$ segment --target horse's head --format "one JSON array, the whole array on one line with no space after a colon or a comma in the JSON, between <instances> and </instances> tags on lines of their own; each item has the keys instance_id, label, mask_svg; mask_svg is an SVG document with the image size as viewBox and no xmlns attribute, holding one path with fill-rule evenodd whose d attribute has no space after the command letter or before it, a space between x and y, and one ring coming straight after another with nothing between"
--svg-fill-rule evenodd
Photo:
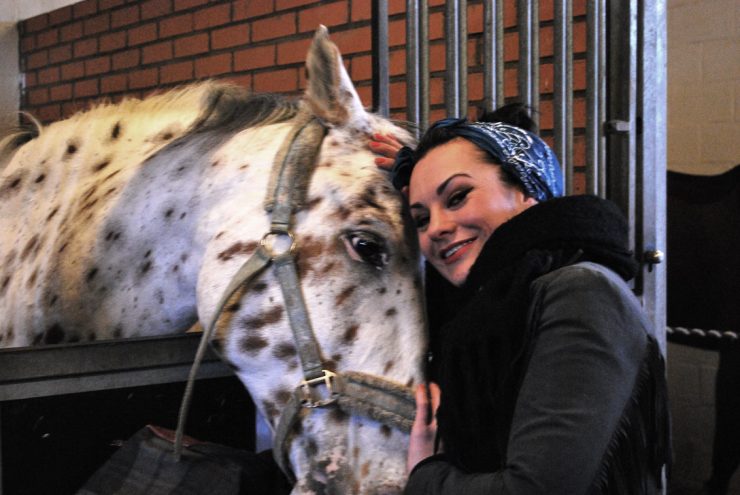
<instances>
[{"instance_id":1,"label":"horse's head","mask_svg":"<svg viewBox=\"0 0 740 495\"><path fill-rule=\"evenodd\" d=\"M339 51L321 26L314 39L307 60L309 84L297 118L273 127L272 138L285 143L274 161L289 169L293 160L310 162L311 173L287 172L288 182L306 186L297 203L289 207L298 287L290 288L278 271L292 272L289 259L284 267L277 259L243 286L226 305L217 332L217 344L249 390L257 406L279 436L284 435L285 458L297 480L296 493L400 493L404 483L408 419L399 421L398 399L420 381L425 341L419 254L401 195L393 188L386 173L377 168L367 145L373 132L391 133L409 142L411 136L385 119L366 113L344 67ZM333 392L354 389L355 397L341 398L321 407L292 407L304 397L297 390L316 357L322 369L337 373ZM207 282L214 276L202 273L199 293L201 318L211 315L215 295L206 291L229 282ZM318 385L306 387L310 402L332 398L322 377ZM312 331L295 336L290 324L301 319L300 294L305 301L305 317ZM233 238L231 255L255 252L256 243ZM251 233L257 239L269 229L267 220L261 220L264 230ZM281 181L274 172L268 190ZM364 391L386 389L388 394L375 395ZM278 205L272 205L273 221Z\"/></svg>"}]
</instances>

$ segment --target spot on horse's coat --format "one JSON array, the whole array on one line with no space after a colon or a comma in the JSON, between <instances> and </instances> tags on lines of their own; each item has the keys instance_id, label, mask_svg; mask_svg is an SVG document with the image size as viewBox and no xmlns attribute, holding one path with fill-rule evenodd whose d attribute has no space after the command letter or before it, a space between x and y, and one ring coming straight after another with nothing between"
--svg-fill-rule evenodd
<instances>
[{"instance_id":1,"label":"spot on horse's coat","mask_svg":"<svg viewBox=\"0 0 740 495\"><path fill-rule=\"evenodd\" d=\"M107 159L97 164L93 167L93 171L96 173L101 171L107 167L110 163L110 159Z\"/></svg>"},{"instance_id":2,"label":"spot on horse's coat","mask_svg":"<svg viewBox=\"0 0 740 495\"><path fill-rule=\"evenodd\" d=\"M279 405L284 406L289 400L291 396L292 395L290 391L286 389L281 389L276 392L275 393L275 397L276 401Z\"/></svg>"},{"instance_id":3,"label":"spot on horse's coat","mask_svg":"<svg viewBox=\"0 0 740 495\"><path fill-rule=\"evenodd\" d=\"M384 374L386 374L392 369L395 364L392 360L390 360L386 362L384 368Z\"/></svg>"},{"instance_id":4,"label":"spot on horse's coat","mask_svg":"<svg viewBox=\"0 0 740 495\"><path fill-rule=\"evenodd\" d=\"M170 209L166 210L165 214L164 215L165 218L170 218L172 215L174 211L171 207Z\"/></svg>"},{"instance_id":5,"label":"spot on horse's coat","mask_svg":"<svg viewBox=\"0 0 740 495\"><path fill-rule=\"evenodd\" d=\"M347 421L349 416L347 413L338 407L333 407L331 410L329 417L330 417L330 420L336 423L343 423Z\"/></svg>"},{"instance_id":6,"label":"spot on horse's coat","mask_svg":"<svg viewBox=\"0 0 740 495\"><path fill-rule=\"evenodd\" d=\"M49 214L46 219L46 222L49 222L56 214L59 210L59 206L56 206Z\"/></svg>"},{"instance_id":7,"label":"spot on horse's coat","mask_svg":"<svg viewBox=\"0 0 740 495\"><path fill-rule=\"evenodd\" d=\"M387 438L391 438L392 432L391 428L387 425L384 424L380 426L380 430L381 434Z\"/></svg>"},{"instance_id":8,"label":"spot on horse's coat","mask_svg":"<svg viewBox=\"0 0 740 495\"><path fill-rule=\"evenodd\" d=\"M110 138L111 140L115 140L119 138L121 134L121 125L120 121L115 124L111 130L110 134Z\"/></svg>"},{"instance_id":9,"label":"spot on horse's coat","mask_svg":"<svg viewBox=\"0 0 740 495\"><path fill-rule=\"evenodd\" d=\"M287 342L282 342L275 346L272 353L275 358L282 360L287 360L297 355L296 346L290 341L285 341Z\"/></svg>"},{"instance_id":10,"label":"spot on horse's coat","mask_svg":"<svg viewBox=\"0 0 740 495\"><path fill-rule=\"evenodd\" d=\"M317 206L323 201L323 197L318 196L320 197L315 197L310 199L305 205L305 209L309 211L314 209Z\"/></svg>"},{"instance_id":11,"label":"spot on horse's coat","mask_svg":"<svg viewBox=\"0 0 740 495\"><path fill-rule=\"evenodd\" d=\"M26 244L21 254L20 259L21 261L25 261L25 260L37 246L39 242L39 234L35 234Z\"/></svg>"},{"instance_id":12,"label":"spot on horse's coat","mask_svg":"<svg viewBox=\"0 0 740 495\"><path fill-rule=\"evenodd\" d=\"M337 211L333 213L333 217L334 216L338 217L339 220L343 221L348 219L351 214L351 210L343 206L340 206L337 210Z\"/></svg>"},{"instance_id":13,"label":"spot on horse's coat","mask_svg":"<svg viewBox=\"0 0 740 495\"><path fill-rule=\"evenodd\" d=\"M336 306L341 306L352 294L356 289L358 287L354 286L350 286L342 290L342 292L336 296L336 298L335 302Z\"/></svg>"},{"instance_id":14,"label":"spot on horse's coat","mask_svg":"<svg viewBox=\"0 0 740 495\"><path fill-rule=\"evenodd\" d=\"M38 184L38 183L43 182L46 176L44 173L41 173L35 180L34 182Z\"/></svg>"},{"instance_id":15,"label":"spot on horse's coat","mask_svg":"<svg viewBox=\"0 0 740 495\"><path fill-rule=\"evenodd\" d=\"M238 242L234 244L228 248L217 255L217 258L222 261L227 261L231 259L237 255L247 255L252 253L258 246L258 242L254 241L248 242Z\"/></svg>"},{"instance_id":16,"label":"spot on horse's coat","mask_svg":"<svg viewBox=\"0 0 740 495\"><path fill-rule=\"evenodd\" d=\"M101 182L102 183L107 181L116 175L121 172L121 169L117 169L119 170L116 170L107 175Z\"/></svg>"},{"instance_id":17,"label":"spot on horse's coat","mask_svg":"<svg viewBox=\"0 0 740 495\"><path fill-rule=\"evenodd\" d=\"M275 404L271 401L267 400L263 400L262 404L266 415L271 418L272 418L276 417L279 413L279 411Z\"/></svg>"},{"instance_id":18,"label":"spot on horse's coat","mask_svg":"<svg viewBox=\"0 0 740 495\"><path fill-rule=\"evenodd\" d=\"M396 308L394 307L387 309L384 316L389 317L396 315L398 312Z\"/></svg>"},{"instance_id":19,"label":"spot on horse's coat","mask_svg":"<svg viewBox=\"0 0 740 495\"><path fill-rule=\"evenodd\" d=\"M251 289L256 293L260 293L264 292L267 288L268 287L266 283L264 282L258 282L253 285Z\"/></svg>"},{"instance_id":20,"label":"spot on horse's coat","mask_svg":"<svg viewBox=\"0 0 740 495\"><path fill-rule=\"evenodd\" d=\"M344 335L343 333L342 339L344 343L349 344L353 343L357 336L358 331L359 327L359 324L353 324L345 330Z\"/></svg>"},{"instance_id":21,"label":"spot on horse's coat","mask_svg":"<svg viewBox=\"0 0 740 495\"><path fill-rule=\"evenodd\" d=\"M55 324L46 329L46 331L41 335L37 337L43 337L43 344L57 344L63 341L65 336L65 332L61 326L57 322Z\"/></svg>"},{"instance_id":22,"label":"spot on horse's coat","mask_svg":"<svg viewBox=\"0 0 740 495\"><path fill-rule=\"evenodd\" d=\"M8 177L0 187L0 199L13 193L17 193L21 188L19 187L23 179L24 171L20 171L16 176L12 177Z\"/></svg>"},{"instance_id":23,"label":"spot on horse's coat","mask_svg":"<svg viewBox=\"0 0 740 495\"><path fill-rule=\"evenodd\" d=\"M4 295L6 291L10 281L12 275L6 275L0 285L0 296Z\"/></svg>"},{"instance_id":24,"label":"spot on horse's coat","mask_svg":"<svg viewBox=\"0 0 740 495\"><path fill-rule=\"evenodd\" d=\"M282 306L276 306L253 318L246 318L243 322L243 327L249 329L259 329L266 325L277 323L282 318L284 310Z\"/></svg>"},{"instance_id":25,"label":"spot on horse's coat","mask_svg":"<svg viewBox=\"0 0 740 495\"><path fill-rule=\"evenodd\" d=\"M93 267L93 268L89 270L86 276L86 280L89 284L94 279L98 272L98 268L97 267Z\"/></svg>"},{"instance_id":26,"label":"spot on horse's coat","mask_svg":"<svg viewBox=\"0 0 740 495\"><path fill-rule=\"evenodd\" d=\"M78 151L79 145L76 141L72 140L68 141L66 149L62 159L64 160L68 160L69 159Z\"/></svg>"},{"instance_id":27,"label":"spot on horse's coat","mask_svg":"<svg viewBox=\"0 0 740 495\"><path fill-rule=\"evenodd\" d=\"M269 342L265 339L259 336L250 335L242 339L240 347L244 351L249 354L253 355L258 353L264 348L268 346Z\"/></svg>"},{"instance_id":28,"label":"spot on horse's coat","mask_svg":"<svg viewBox=\"0 0 740 495\"><path fill-rule=\"evenodd\" d=\"M150 271L152 265L151 261L147 261L140 265L139 271L140 275L144 275Z\"/></svg>"}]
</instances>

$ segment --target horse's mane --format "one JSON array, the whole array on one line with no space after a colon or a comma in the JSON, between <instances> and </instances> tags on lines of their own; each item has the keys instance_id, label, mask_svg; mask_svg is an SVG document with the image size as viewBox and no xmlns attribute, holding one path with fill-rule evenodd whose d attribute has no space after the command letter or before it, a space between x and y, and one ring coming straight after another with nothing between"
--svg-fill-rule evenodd
<instances>
[{"instance_id":1,"label":"horse's mane","mask_svg":"<svg viewBox=\"0 0 740 495\"><path fill-rule=\"evenodd\" d=\"M186 134L217 129L231 130L277 123L289 120L295 116L301 102L297 99L269 93L254 94L245 88L222 82L210 80L179 87L165 92L154 94L143 99L133 98L125 98L119 102L103 101L99 102L89 109L81 111L62 121L71 124L83 125L103 121L114 116L118 119L139 117L150 121L159 118L165 121L176 121L187 125ZM29 114L24 113L33 125L18 128L0 140L0 170L20 146L42 135L46 128Z\"/></svg>"}]
</instances>

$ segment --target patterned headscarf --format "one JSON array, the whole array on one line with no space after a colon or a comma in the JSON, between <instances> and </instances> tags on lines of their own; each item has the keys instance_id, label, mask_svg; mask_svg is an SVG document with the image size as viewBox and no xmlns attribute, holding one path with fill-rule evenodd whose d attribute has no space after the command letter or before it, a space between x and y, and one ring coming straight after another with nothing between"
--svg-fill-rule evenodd
<instances>
[{"instance_id":1,"label":"patterned headscarf","mask_svg":"<svg viewBox=\"0 0 740 495\"><path fill-rule=\"evenodd\" d=\"M538 136L521 128L499 122L476 122L468 123L466 119L446 118L435 123L427 130L427 134L437 129L444 128L452 134L465 138L493 157L501 166L521 183L528 195L540 202L563 195L563 178L561 169L557 158L549 146ZM405 147L399 151L392 172L394 186L399 189L408 185L412 171L419 158L412 149Z\"/></svg>"}]
</instances>

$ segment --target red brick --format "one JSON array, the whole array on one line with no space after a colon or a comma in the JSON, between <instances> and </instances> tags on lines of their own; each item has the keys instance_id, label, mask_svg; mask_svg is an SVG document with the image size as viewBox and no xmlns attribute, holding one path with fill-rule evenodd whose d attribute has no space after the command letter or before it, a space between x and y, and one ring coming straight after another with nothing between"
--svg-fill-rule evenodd
<instances>
[{"instance_id":1,"label":"red brick","mask_svg":"<svg viewBox=\"0 0 740 495\"><path fill-rule=\"evenodd\" d=\"M71 44L64 44L51 48L49 52L49 63L55 64L69 60L72 56L71 51Z\"/></svg>"},{"instance_id":2,"label":"red brick","mask_svg":"<svg viewBox=\"0 0 740 495\"><path fill-rule=\"evenodd\" d=\"M436 12L429 15L429 24L428 29L429 33L429 40L435 40L444 39L445 21L444 16L442 12Z\"/></svg>"},{"instance_id":3,"label":"red brick","mask_svg":"<svg viewBox=\"0 0 740 495\"><path fill-rule=\"evenodd\" d=\"M292 41L288 41L281 43L277 46L277 64L282 65L305 61L308 50L311 43L311 38Z\"/></svg>"},{"instance_id":4,"label":"red brick","mask_svg":"<svg viewBox=\"0 0 740 495\"><path fill-rule=\"evenodd\" d=\"M388 42L389 46L393 47L398 46L404 46L406 43L406 39L405 20L398 20L389 22L389 31Z\"/></svg>"},{"instance_id":5,"label":"red brick","mask_svg":"<svg viewBox=\"0 0 740 495\"><path fill-rule=\"evenodd\" d=\"M469 73L467 79L468 96L468 100L475 101L479 101L483 99L483 72L476 72L474 73Z\"/></svg>"},{"instance_id":6,"label":"red brick","mask_svg":"<svg viewBox=\"0 0 740 495\"><path fill-rule=\"evenodd\" d=\"M81 2L80 2L73 5L74 17L77 18L83 17L95 14L97 11L97 0L86 0Z\"/></svg>"},{"instance_id":7,"label":"red brick","mask_svg":"<svg viewBox=\"0 0 740 495\"><path fill-rule=\"evenodd\" d=\"M316 7L301 9L298 14L298 18L299 32L313 31L321 24L328 26L334 26L344 24L348 22L348 6L346 1L343 0L339 2L329 3L323 3Z\"/></svg>"},{"instance_id":8,"label":"red brick","mask_svg":"<svg viewBox=\"0 0 740 495\"><path fill-rule=\"evenodd\" d=\"M233 47L235 46L248 44L249 40L249 34L250 30L248 24L245 23L211 31L211 49L217 49Z\"/></svg>"},{"instance_id":9,"label":"red brick","mask_svg":"<svg viewBox=\"0 0 740 495\"><path fill-rule=\"evenodd\" d=\"M231 19L231 4L223 4L196 11L194 14L194 26L196 30L204 29L229 23Z\"/></svg>"},{"instance_id":10,"label":"red brick","mask_svg":"<svg viewBox=\"0 0 740 495\"><path fill-rule=\"evenodd\" d=\"M97 52L97 39L93 38L80 40L74 43L73 53L75 58L79 58L87 56L93 54Z\"/></svg>"},{"instance_id":11,"label":"red brick","mask_svg":"<svg viewBox=\"0 0 740 495\"><path fill-rule=\"evenodd\" d=\"M71 24L65 25L60 28L60 39L62 42L76 40L82 37L82 22L76 22Z\"/></svg>"},{"instance_id":12,"label":"red brick","mask_svg":"<svg viewBox=\"0 0 740 495\"><path fill-rule=\"evenodd\" d=\"M102 94L107 94L126 91L127 87L126 85L127 81L127 77L126 74L116 74L102 77L100 82Z\"/></svg>"},{"instance_id":13,"label":"red brick","mask_svg":"<svg viewBox=\"0 0 740 495\"><path fill-rule=\"evenodd\" d=\"M49 102L49 93L48 88L38 88L29 90L27 98L28 104L33 105L41 105Z\"/></svg>"},{"instance_id":14,"label":"red brick","mask_svg":"<svg viewBox=\"0 0 740 495\"><path fill-rule=\"evenodd\" d=\"M59 104L54 105L50 105L38 108L33 111L34 115L43 123L47 123L61 119L61 110Z\"/></svg>"},{"instance_id":15,"label":"red brick","mask_svg":"<svg viewBox=\"0 0 740 495\"><path fill-rule=\"evenodd\" d=\"M173 58L173 47L171 41L166 41L146 46L142 48L142 63L146 64L159 62Z\"/></svg>"},{"instance_id":16,"label":"red brick","mask_svg":"<svg viewBox=\"0 0 740 495\"><path fill-rule=\"evenodd\" d=\"M371 30L369 26L338 32L332 33L332 39L339 48L342 54L346 54L371 51L372 45Z\"/></svg>"},{"instance_id":17,"label":"red brick","mask_svg":"<svg viewBox=\"0 0 740 495\"><path fill-rule=\"evenodd\" d=\"M120 49L126 46L126 31L118 31L116 32L108 33L100 36L99 41L99 51L102 53Z\"/></svg>"},{"instance_id":18,"label":"red brick","mask_svg":"<svg viewBox=\"0 0 740 495\"><path fill-rule=\"evenodd\" d=\"M574 167L586 167L586 160L585 156L586 150L586 140L584 135L577 135L579 134L573 136L573 161Z\"/></svg>"},{"instance_id":19,"label":"red brick","mask_svg":"<svg viewBox=\"0 0 740 495\"><path fill-rule=\"evenodd\" d=\"M316 4L320 3L316 0L275 0L275 6L276 10L282 10L292 8L292 7L303 6L310 4Z\"/></svg>"},{"instance_id":20,"label":"red brick","mask_svg":"<svg viewBox=\"0 0 740 495\"><path fill-rule=\"evenodd\" d=\"M45 14L43 14L30 18L22 23L25 32L28 33L35 32L46 28L49 24L48 20L48 16Z\"/></svg>"},{"instance_id":21,"label":"red brick","mask_svg":"<svg viewBox=\"0 0 740 495\"><path fill-rule=\"evenodd\" d=\"M275 65L275 45L269 45L267 46L261 46L238 51L234 53L234 71L248 70Z\"/></svg>"},{"instance_id":22,"label":"red brick","mask_svg":"<svg viewBox=\"0 0 740 495\"><path fill-rule=\"evenodd\" d=\"M61 80L71 80L75 79L80 78L84 75L84 63L81 61L78 61L66 64L61 66Z\"/></svg>"},{"instance_id":23,"label":"red brick","mask_svg":"<svg viewBox=\"0 0 740 495\"><path fill-rule=\"evenodd\" d=\"M210 0L174 0L174 7L175 11L178 11L188 9L199 6L206 5Z\"/></svg>"},{"instance_id":24,"label":"red brick","mask_svg":"<svg viewBox=\"0 0 740 495\"><path fill-rule=\"evenodd\" d=\"M252 41L258 41L276 38L289 35L296 32L296 18L295 13L290 13L269 17L252 23Z\"/></svg>"},{"instance_id":25,"label":"red brick","mask_svg":"<svg viewBox=\"0 0 740 495\"><path fill-rule=\"evenodd\" d=\"M140 12L139 5L135 5L117 10L111 12L111 27L115 28L125 26L139 22L140 18Z\"/></svg>"},{"instance_id":26,"label":"red brick","mask_svg":"<svg viewBox=\"0 0 740 495\"><path fill-rule=\"evenodd\" d=\"M95 34L106 31L110 28L110 17L108 13L103 14L83 21L83 30L85 35L90 35Z\"/></svg>"},{"instance_id":27,"label":"red brick","mask_svg":"<svg viewBox=\"0 0 740 495\"><path fill-rule=\"evenodd\" d=\"M125 2L125 0L99 0L99 8L101 11L110 9L123 5Z\"/></svg>"},{"instance_id":28,"label":"red brick","mask_svg":"<svg viewBox=\"0 0 740 495\"><path fill-rule=\"evenodd\" d=\"M38 84L38 80L37 73L35 72L25 72L23 75L25 81L26 87L32 87L37 85Z\"/></svg>"},{"instance_id":29,"label":"red brick","mask_svg":"<svg viewBox=\"0 0 740 495\"><path fill-rule=\"evenodd\" d=\"M38 71L38 83L41 85L52 84L58 82L60 77L60 71L59 67L48 67Z\"/></svg>"},{"instance_id":30,"label":"red brick","mask_svg":"<svg viewBox=\"0 0 740 495\"><path fill-rule=\"evenodd\" d=\"M368 85L364 86L355 87L363 106L368 107L372 106L372 86Z\"/></svg>"},{"instance_id":31,"label":"red brick","mask_svg":"<svg viewBox=\"0 0 740 495\"><path fill-rule=\"evenodd\" d=\"M444 70L446 65L445 52L445 45L441 43L434 43L429 46L429 70L433 72L440 71Z\"/></svg>"},{"instance_id":32,"label":"red brick","mask_svg":"<svg viewBox=\"0 0 740 495\"><path fill-rule=\"evenodd\" d=\"M467 14L467 29L469 34L479 33L483 33L484 17L484 8L482 4L474 4L468 5Z\"/></svg>"},{"instance_id":33,"label":"red brick","mask_svg":"<svg viewBox=\"0 0 740 495\"><path fill-rule=\"evenodd\" d=\"M372 57L369 55L354 56L351 59L350 71L349 71L352 81L358 81L367 80L372 78Z\"/></svg>"},{"instance_id":34,"label":"red brick","mask_svg":"<svg viewBox=\"0 0 740 495\"><path fill-rule=\"evenodd\" d=\"M389 53L389 61L388 68L390 76L402 75L406 73L406 57L405 50L394 50Z\"/></svg>"},{"instance_id":35,"label":"red brick","mask_svg":"<svg viewBox=\"0 0 740 495\"><path fill-rule=\"evenodd\" d=\"M372 10L372 2L366 1L352 1L351 4L351 12L350 17L352 22L366 20L371 20Z\"/></svg>"},{"instance_id":36,"label":"red brick","mask_svg":"<svg viewBox=\"0 0 740 495\"><path fill-rule=\"evenodd\" d=\"M193 30L193 15L189 13L187 14L181 15L161 20L159 24L160 28L160 37L162 38L190 32Z\"/></svg>"},{"instance_id":37,"label":"red brick","mask_svg":"<svg viewBox=\"0 0 740 495\"><path fill-rule=\"evenodd\" d=\"M254 92L271 92L278 93L295 91L298 87L298 75L296 69L284 69L254 74Z\"/></svg>"},{"instance_id":38,"label":"red brick","mask_svg":"<svg viewBox=\"0 0 740 495\"><path fill-rule=\"evenodd\" d=\"M21 53L27 53L35 49L36 45L35 40L35 36L31 35L32 36L21 36L19 45L20 47Z\"/></svg>"},{"instance_id":39,"label":"red brick","mask_svg":"<svg viewBox=\"0 0 740 495\"><path fill-rule=\"evenodd\" d=\"M85 80L74 83L74 88L73 92L75 98L85 97L90 96L94 96L98 94L98 79L92 79L90 80Z\"/></svg>"},{"instance_id":40,"label":"red brick","mask_svg":"<svg viewBox=\"0 0 740 495\"><path fill-rule=\"evenodd\" d=\"M236 0L232 2L233 10L233 20L243 20L271 13L274 9L273 2L272 0L263 0L246 2L242 0Z\"/></svg>"},{"instance_id":41,"label":"red brick","mask_svg":"<svg viewBox=\"0 0 740 495\"><path fill-rule=\"evenodd\" d=\"M48 50L43 50L38 52L33 53L26 58L25 69L33 69L41 67L47 65L48 61Z\"/></svg>"},{"instance_id":42,"label":"red brick","mask_svg":"<svg viewBox=\"0 0 740 495\"><path fill-rule=\"evenodd\" d=\"M187 61L185 62L176 63L163 66L160 69L160 83L164 84L175 83L185 81L193 80L193 61Z\"/></svg>"},{"instance_id":43,"label":"red brick","mask_svg":"<svg viewBox=\"0 0 740 495\"><path fill-rule=\"evenodd\" d=\"M406 82L392 82L389 86L389 103L392 108L399 108L406 107Z\"/></svg>"},{"instance_id":44,"label":"red brick","mask_svg":"<svg viewBox=\"0 0 740 495\"><path fill-rule=\"evenodd\" d=\"M232 72L232 56L230 52L222 54L199 58L195 60L195 78L204 78Z\"/></svg>"},{"instance_id":45,"label":"red brick","mask_svg":"<svg viewBox=\"0 0 740 495\"><path fill-rule=\"evenodd\" d=\"M43 48L51 46L57 43L59 38L59 33L58 29L54 28L39 33L36 38L36 42L37 48Z\"/></svg>"},{"instance_id":46,"label":"red brick","mask_svg":"<svg viewBox=\"0 0 740 495\"><path fill-rule=\"evenodd\" d=\"M206 52L210 49L208 45L209 39L207 32L198 34L182 38L175 40L174 46L175 56L178 57L188 56Z\"/></svg>"},{"instance_id":47,"label":"red brick","mask_svg":"<svg viewBox=\"0 0 740 495\"><path fill-rule=\"evenodd\" d=\"M141 16L142 20L146 20L167 15L172 12L172 0L149 0L141 3Z\"/></svg>"},{"instance_id":48,"label":"red brick","mask_svg":"<svg viewBox=\"0 0 740 495\"><path fill-rule=\"evenodd\" d=\"M441 77L430 78L429 85L429 100L430 104L440 104L444 103L444 97L445 91L444 84L445 80Z\"/></svg>"},{"instance_id":49,"label":"red brick","mask_svg":"<svg viewBox=\"0 0 740 495\"><path fill-rule=\"evenodd\" d=\"M62 112L62 116L65 118L69 117L81 111L88 109L92 100L77 100L63 103L61 107Z\"/></svg>"},{"instance_id":50,"label":"red brick","mask_svg":"<svg viewBox=\"0 0 740 495\"><path fill-rule=\"evenodd\" d=\"M134 46L152 41L157 38L157 27L156 23L152 22L150 23L131 28L128 31L128 46Z\"/></svg>"},{"instance_id":51,"label":"red brick","mask_svg":"<svg viewBox=\"0 0 740 495\"><path fill-rule=\"evenodd\" d=\"M95 75L110 71L111 63L111 58L107 56L103 56L85 60L85 75L88 76Z\"/></svg>"},{"instance_id":52,"label":"red brick","mask_svg":"<svg viewBox=\"0 0 740 495\"><path fill-rule=\"evenodd\" d=\"M68 100L72 98L72 85L68 83L67 84L57 85L50 88L50 101L59 101Z\"/></svg>"},{"instance_id":53,"label":"red brick","mask_svg":"<svg viewBox=\"0 0 740 495\"><path fill-rule=\"evenodd\" d=\"M158 68L149 68L140 70L134 71L128 73L128 87L131 89L140 89L157 85L158 79Z\"/></svg>"},{"instance_id":54,"label":"red brick","mask_svg":"<svg viewBox=\"0 0 740 495\"><path fill-rule=\"evenodd\" d=\"M55 25L69 21L72 17L72 9L70 6L66 6L49 12L48 16L49 25Z\"/></svg>"},{"instance_id":55,"label":"red brick","mask_svg":"<svg viewBox=\"0 0 740 495\"><path fill-rule=\"evenodd\" d=\"M112 55L112 69L114 70L127 69L135 66L140 63L140 54L139 50L129 50L124 52L118 53Z\"/></svg>"}]
</instances>

